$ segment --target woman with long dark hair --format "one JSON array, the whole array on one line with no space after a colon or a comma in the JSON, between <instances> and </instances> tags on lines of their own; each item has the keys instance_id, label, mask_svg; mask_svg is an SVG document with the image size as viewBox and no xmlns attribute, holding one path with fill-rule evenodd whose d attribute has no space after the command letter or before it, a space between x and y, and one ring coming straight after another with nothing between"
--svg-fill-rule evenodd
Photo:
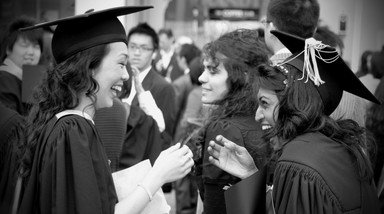
<instances>
[{"instance_id":1,"label":"woman with long dark hair","mask_svg":"<svg viewBox=\"0 0 384 214\"><path fill-rule=\"evenodd\" d=\"M150 7L120 7L102 11L92 12L32 27L32 29L54 24L58 25L52 38L52 49L56 64L53 68L49 69L45 78L34 93L34 103L27 122L26 145L23 153L21 169L25 187L21 199L19 213L140 213L148 203L164 183L173 181L186 175L190 170L193 164L191 151L187 148L176 145L162 152L156 161L153 167L128 197L118 201L105 149L93 122L93 117L97 109L112 107L114 98L121 92L123 82L129 78L126 68L128 57L127 41L125 29L117 18L119 16L144 10Z\"/></svg>"},{"instance_id":2,"label":"woman with long dark hair","mask_svg":"<svg viewBox=\"0 0 384 214\"><path fill-rule=\"evenodd\" d=\"M266 65L259 66L255 86L259 106L255 117L265 131L263 137L271 142L278 158L274 175L273 190L273 202L276 213L343 213L348 212L355 213L379 213L378 202L372 177L372 167L369 157L363 128L352 120L335 120L329 117L340 101L344 90L375 102L379 102L357 78L333 48L328 47L313 39L306 40L281 32L273 32L294 54L281 64L273 67ZM211 154L210 161L230 173L245 178L257 170L244 149L218 135L216 139L219 143L211 142L208 150ZM242 171L238 169L247 169Z\"/></svg>"},{"instance_id":3,"label":"woman with long dark hair","mask_svg":"<svg viewBox=\"0 0 384 214\"><path fill-rule=\"evenodd\" d=\"M206 151L208 144L216 135L221 134L232 140L236 141L239 145L244 146L249 150L257 166L260 167L264 166L266 162L266 145L261 139L261 131L260 124L253 120L253 116L257 106L256 100L252 96L252 88L248 80L258 65L267 62L267 50L265 44L259 39L255 30L250 30L240 29L225 34L213 41L205 45L203 49L203 57L204 71L198 79L202 84L202 102L204 106L208 108L209 115L201 131L202 157L201 162L198 160L197 171L201 170L201 176L198 181L200 194L204 205L204 213L226 213L226 208L224 196L224 192L227 187L239 181L240 179L230 175L209 163Z\"/></svg>"}]
</instances>

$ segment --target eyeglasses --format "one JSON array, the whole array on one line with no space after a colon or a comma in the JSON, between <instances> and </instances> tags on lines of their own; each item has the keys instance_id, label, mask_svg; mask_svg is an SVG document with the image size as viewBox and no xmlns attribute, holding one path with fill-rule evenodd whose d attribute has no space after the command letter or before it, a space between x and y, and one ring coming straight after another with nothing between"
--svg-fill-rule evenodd
<instances>
[{"instance_id":1,"label":"eyeglasses","mask_svg":"<svg viewBox=\"0 0 384 214\"><path fill-rule=\"evenodd\" d=\"M145 52L149 52L154 50L154 48L150 48L145 46L138 46L133 44L129 44L128 46L128 50L131 51L135 52L135 51L139 50L140 53Z\"/></svg>"},{"instance_id":2,"label":"eyeglasses","mask_svg":"<svg viewBox=\"0 0 384 214\"><path fill-rule=\"evenodd\" d=\"M268 26L266 25L270 23L273 21L270 21L265 18L261 20L260 23L261 23L265 26Z\"/></svg>"}]
</instances>

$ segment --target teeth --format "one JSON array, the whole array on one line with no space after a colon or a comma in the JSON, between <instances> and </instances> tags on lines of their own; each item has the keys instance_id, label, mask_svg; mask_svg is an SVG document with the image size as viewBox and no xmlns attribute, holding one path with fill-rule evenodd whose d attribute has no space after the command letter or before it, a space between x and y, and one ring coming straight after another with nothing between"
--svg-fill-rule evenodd
<instances>
[{"instance_id":1,"label":"teeth","mask_svg":"<svg viewBox=\"0 0 384 214\"><path fill-rule=\"evenodd\" d=\"M114 86L110 87L114 90L115 90L119 92L121 92L122 91L122 87L120 86Z\"/></svg>"},{"instance_id":2,"label":"teeth","mask_svg":"<svg viewBox=\"0 0 384 214\"><path fill-rule=\"evenodd\" d=\"M266 130L272 128L272 126L270 125L262 125L261 129L262 127L262 130Z\"/></svg>"}]
</instances>

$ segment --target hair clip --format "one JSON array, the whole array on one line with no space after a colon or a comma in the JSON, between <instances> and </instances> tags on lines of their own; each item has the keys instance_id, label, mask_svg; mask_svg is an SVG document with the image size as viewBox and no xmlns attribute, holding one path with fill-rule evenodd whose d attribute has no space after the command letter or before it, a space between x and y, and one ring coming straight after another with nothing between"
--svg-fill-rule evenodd
<instances>
[{"instance_id":1,"label":"hair clip","mask_svg":"<svg viewBox=\"0 0 384 214\"><path fill-rule=\"evenodd\" d=\"M286 74L287 74L289 73L288 69L287 69L283 66L281 64L276 66Z\"/></svg>"}]
</instances>

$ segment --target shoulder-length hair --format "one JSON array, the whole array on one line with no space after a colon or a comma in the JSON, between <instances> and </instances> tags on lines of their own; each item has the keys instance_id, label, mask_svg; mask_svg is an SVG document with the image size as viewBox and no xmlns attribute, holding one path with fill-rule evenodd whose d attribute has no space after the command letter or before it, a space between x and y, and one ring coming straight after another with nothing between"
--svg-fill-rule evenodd
<instances>
[{"instance_id":1,"label":"shoulder-length hair","mask_svg":"<svg viewBox=\"0 0 384 214\"><path fill-rule=\"evenodd\" d=\"M211 121L236 116L244 116L253 115L257 107L257 103L252 94L252 88L249 82L249 78L256 69L258 65L268 62L268 51L264 42L259 38L256 30L238 29L220 36L218 39L206 44L203 48L203 59L211 59L217 67L221 61L228 74L228 78L226 82L228 87L228 92L224 97L216 103L217 108L212 111L211 117Z\"/></svg>"},{"instance_id":2,"label":"shoulder-length hair","mask_svg":"<svg viewBox=\"0 0 384 214\"><path fill-rule=\"evenodd\" d=\"M38 137L42 134L45 124L58 113L64 110L72 109L78 106L82 93L93 100L93 106L96 102L96 94L99 89L97 81L93 78L92 71L99 67L104 57L109 52L109 45L103 44L80 52L72 56L63 62L52 68L48 68L47 74L42 82L33 93L33 104L29 115L27 119L26 128L25 147L22 156L21 168L24 175L28 175L37 142Z\"/></svg>"},{"instance_id":3,"label":"shoulder-length hair","mask_svg":"<svg viewBox=\"0 0 384 214\"><path fill-rule=\"evenodd\" d=\"M319 93L312 81L298 80L302 77L302 73L294 67L287 64L282 65L289 71L286 75L280 68L263 65L258 68L258 78L254 85L256 95L259 88L262 88L275 91L278 97L279 103L275 110L276 114L278 112L277 120L274 127L267 132L264 136L267 140L276 137L282 142L288 142L301 135L311 132L319 132L332 139L336 142L342 144L356 159L361 179L362 178L372 177L372 167L367 153L367 147L364 135L364 128L360 127L354 120L334 120L323 113L324 106Z\"/></svg>"}]
</instances>

